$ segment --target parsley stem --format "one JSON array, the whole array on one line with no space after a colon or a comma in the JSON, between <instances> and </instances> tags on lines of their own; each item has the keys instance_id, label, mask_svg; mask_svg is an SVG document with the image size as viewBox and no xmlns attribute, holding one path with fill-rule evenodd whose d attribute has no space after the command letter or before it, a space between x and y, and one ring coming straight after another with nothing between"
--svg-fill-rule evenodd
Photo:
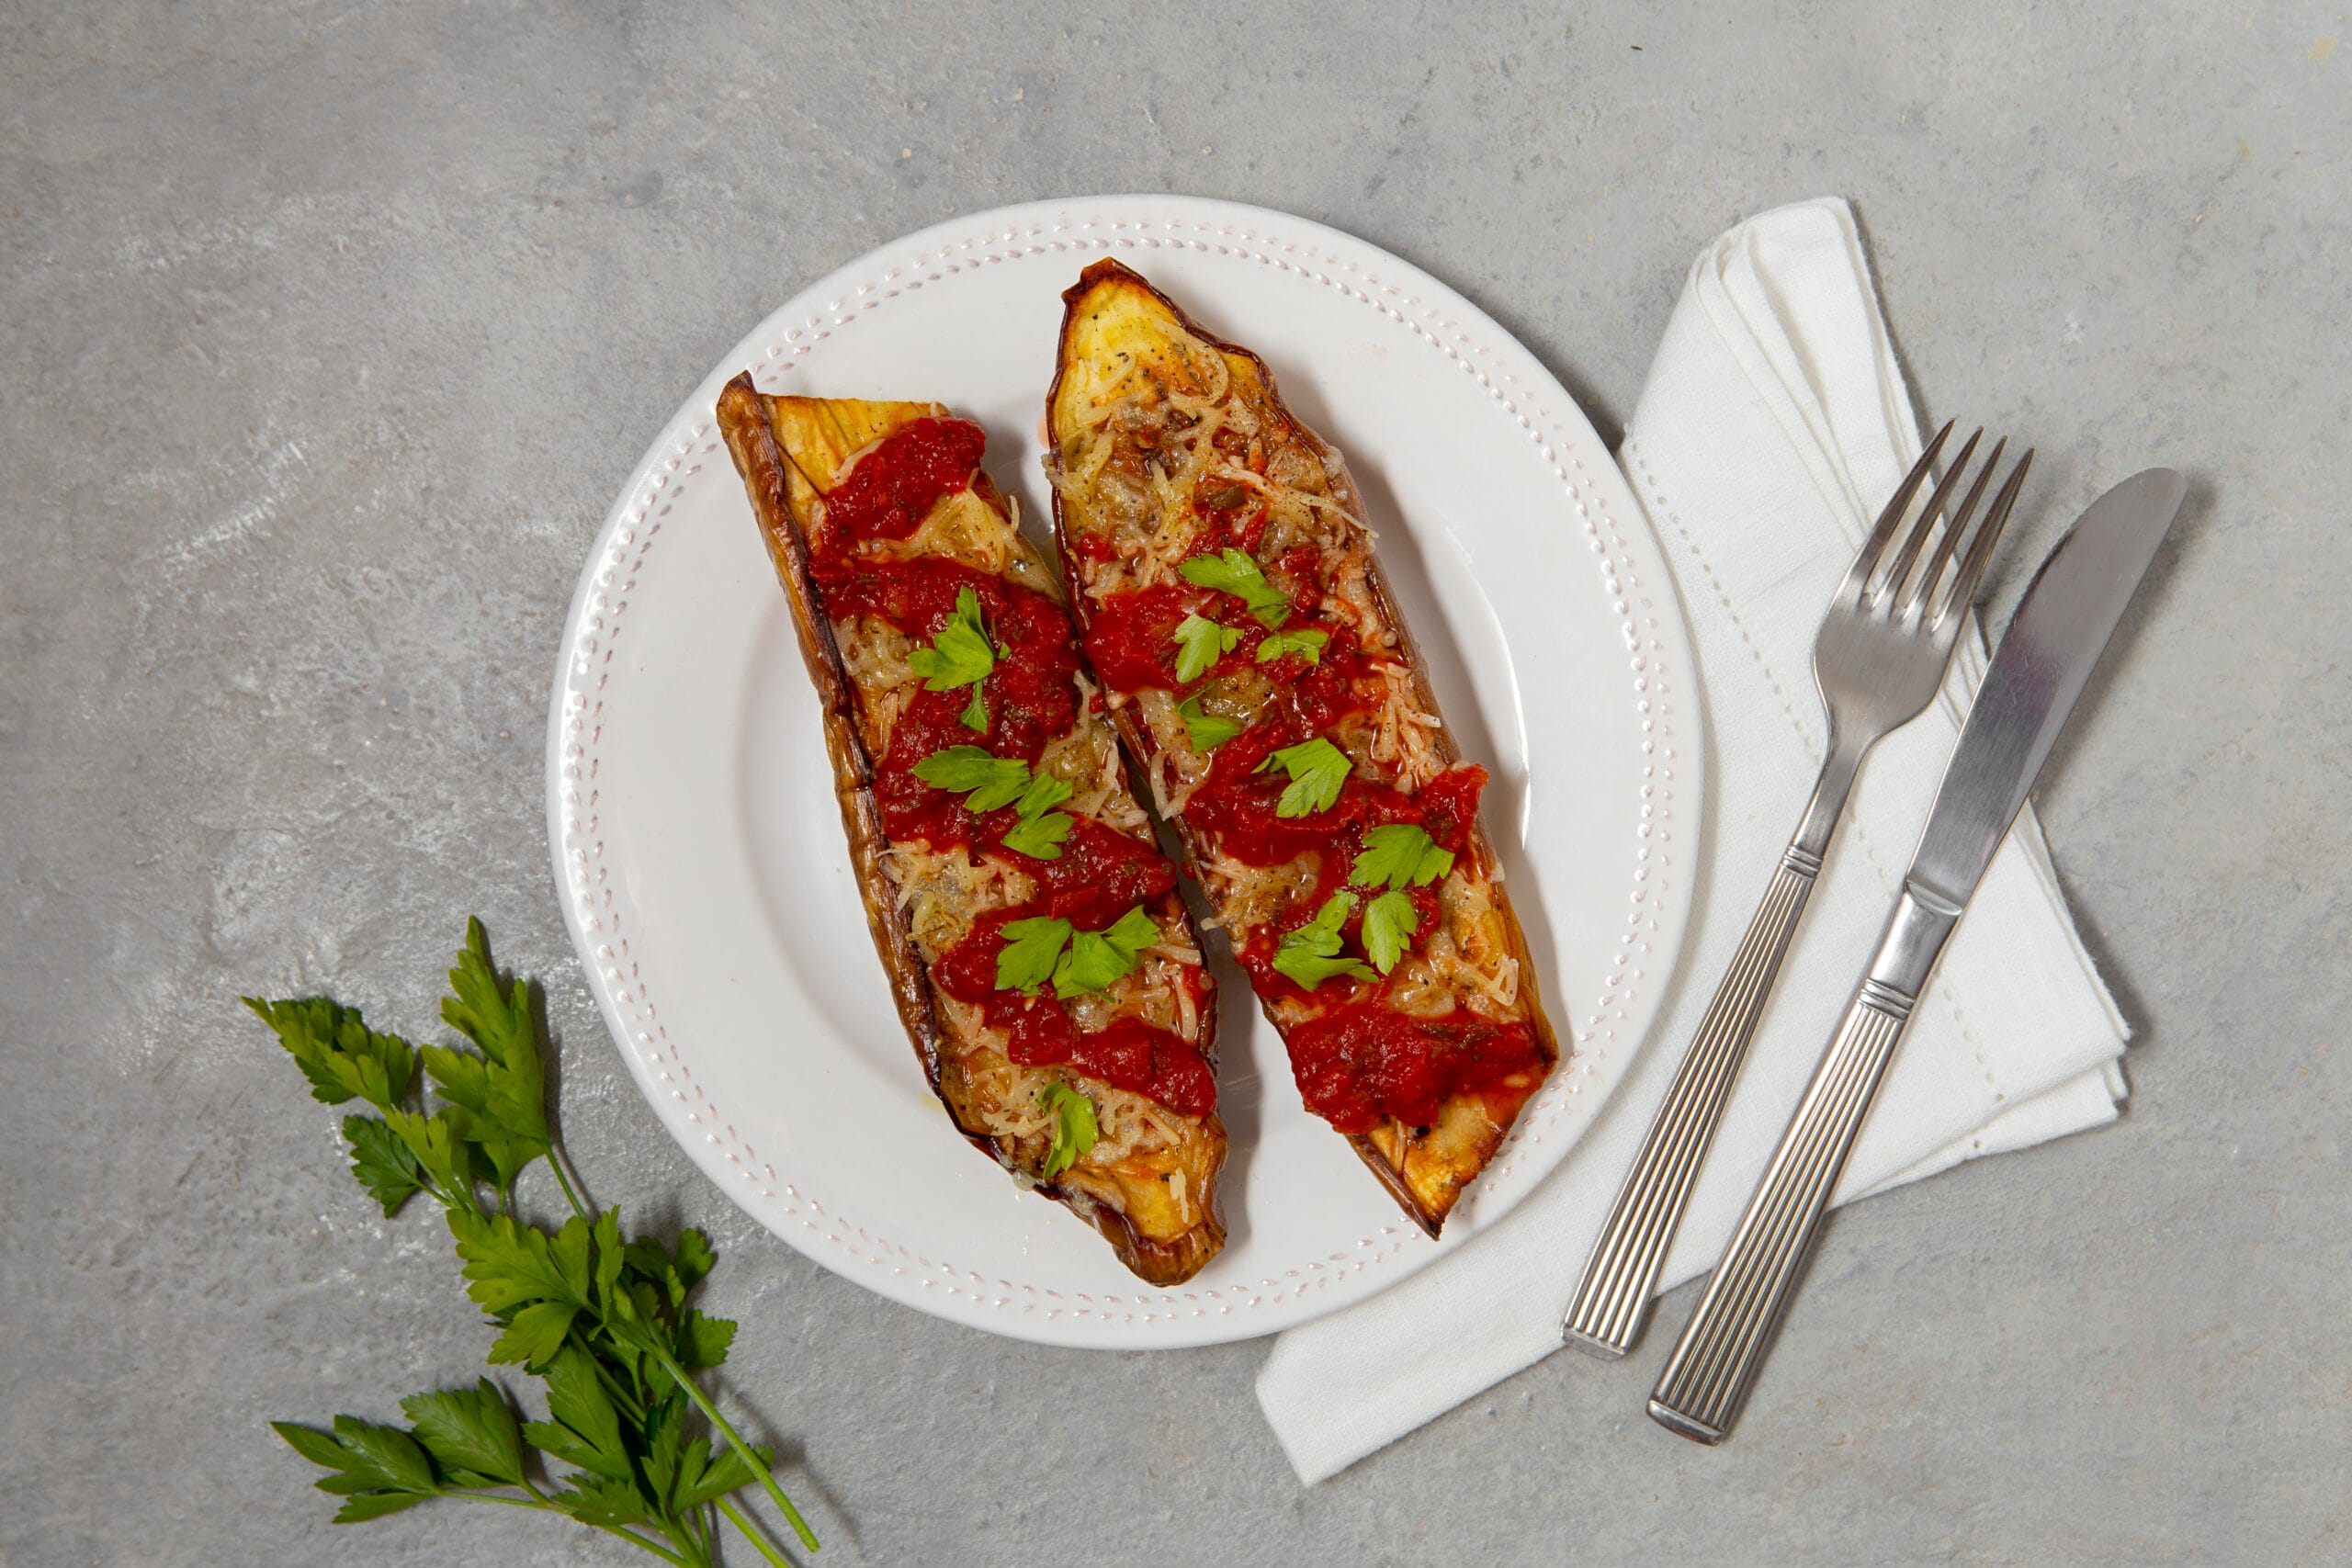
<instances>
[{"instance_id":1,"label":"parsley stem","mask_svg":"<svg viewBox=\"0 0 2352 1568\"><path fill-rule=\"evenodd\" d=\"M754 1447L747 1442L699 1388L691 1376L659 1342L649 1338L645 1346L704 1415L742 1455L760 1480L765 1492L786 1517L803 1545L812 1551L820 1550L812 1530L776 1482Z\"/></svg>"},{"instance_id":2,"label":"parsley stem","mask_svg":"<svg viewBox=\"0 0 2352 1568\"><path fill-rule=\"evenodd\" d=\"M584 1205L564 1170L565 1158L560 1145L551 1140L546 1158L547 1162L574 1213L583 1221L594 1224L594 1216Z\"/></svg>"},{"instance_id":3,"label":"parsley stem","mask_svg":"<svg viewBox=\"0 0 2352 1568\"><path fill-rule=\"evenodd\" d=\"M794 1568L767 1540L764 1532L725 1496L715 1500L718 1508L753 1545L768 1562L777 1568Z\"/></svg>"}]
</instances>

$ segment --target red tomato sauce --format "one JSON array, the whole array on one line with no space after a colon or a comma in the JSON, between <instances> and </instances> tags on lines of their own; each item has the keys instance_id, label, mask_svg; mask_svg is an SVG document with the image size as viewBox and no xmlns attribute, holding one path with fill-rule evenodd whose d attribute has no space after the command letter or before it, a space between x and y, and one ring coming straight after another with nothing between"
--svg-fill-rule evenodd
<instances>
[{"instance_id":1,"label":"red tomato sauce","mask_svg":"<svg viewBox=\"0 0 2352 1568\"><path fill-rule=\"evenodd\" d=\"M1462 1008L1430 1019L1408 1015L1375 1003L1350 1003L1292 1028L1285 1041L1306 1108L1343 1133L1363 1133L1392 1116L1413 1127L1431 1125L1444 1100L1453 1094L1491 1084L1513 1073L1540 1071L1545 1066L1529 1022L1488 1020Z\"/></svg>"},{"instance_id":2,"label":"red tomato sauce","mask_svg":"<svg viewBox=\"0 0 2352 1568\"><path fill-rule=\"evenodd\" d=\"M938 501L968 489L985 447L985 435L978 425L966 421L924 416L910 422L860 455L824 498L828 548L837 551L860 539L901 539L913 534Z\"/></svg>"},{"instance_id":3,"label":"red tomato sauce","mask_svg":"<svg viewBox=\"0 0 2352 1568\"><path fill-rule=\"evenodd\" d=\"M1088 1076L1145 1096L1183 1115L1204 1116L1216 1107L1215 1074L1195 1047L1174 1033L1130 1018L1116 1019L1100 1032L1080 1032L1066 1006L1044 985L1034 998L994 987L1003 924L1040 911L1034 908L996 912L981 918L971 933L942 957L933 973L948 996L979 1006L989 1025L1007 1032L1009 1057L1018 1065L1068 1066ZM1198 1005L1197 971L1188 971L1185 978Z\"/></svg>"}]
</instances>

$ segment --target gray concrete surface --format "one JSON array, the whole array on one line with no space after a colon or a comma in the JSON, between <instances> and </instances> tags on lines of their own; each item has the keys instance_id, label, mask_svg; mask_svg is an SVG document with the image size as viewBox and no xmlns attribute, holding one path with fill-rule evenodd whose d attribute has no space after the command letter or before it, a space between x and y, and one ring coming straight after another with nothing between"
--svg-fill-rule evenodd
<instances>
[{"instance_id":1,"label":"gray concrete surface","mask_svg":"<svg viewBox=\"0 0 2352 1568\"><path fill-rule=\"evenodd\" d=\"M728 1380L737 1404L784 1442L832 1563L2352 1562L2352 1210L2344 1030L2352 561L2346 541L2352 19L2341 5L1884 6L1252 6L1204 26L1172 7L582 6L97 4L0 12L0 1562L50 1564L625 1562L634 1554L551 1520L450 1505L342 1529L265 1417L390 1413L398 1393L472 1375L485 1344L427 1214L381 1223L338 1170L334 1120L233 1004L239 992L327 988L417 1032L464 911L482 913L511 964L548 978L571 1145L600 1197L718 1235L714 1303L745 1323ZM1013 198L1159 187L1287 208L1368 236L1451 280L1526 338L1614 434L1695 248L1742 214L1820 191L1855 199L1927 412L1996 419L2040 443L2040 502L2012 556L2030 560L2100 484L2152 460L2193 469L2199 496L2042 801L2084 925L2141 1030L2128 1119L2109 1131L1964 1169L1843 1216L1737 1440L1703 1452L1641 1417L1655 1353L1613 1367L1556 1357L1320 1488L1296 1487L1250 1397L1261 1346L1140 1356L1017 1347L883 1303L765 1238L694 1174L630 1089L581 985L553 898L540 816L542 723L559 622L602 509L674 401L749 325L814 275L917 225Z\"/></svg>"}]
</instances>

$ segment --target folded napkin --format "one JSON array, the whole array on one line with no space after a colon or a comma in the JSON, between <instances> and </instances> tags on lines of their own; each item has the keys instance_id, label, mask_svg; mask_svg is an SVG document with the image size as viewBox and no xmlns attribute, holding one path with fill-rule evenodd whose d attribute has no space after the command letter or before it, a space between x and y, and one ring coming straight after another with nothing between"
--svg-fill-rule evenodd
<instances>
[{"instance_id":1,"label":"folded napkin","mask_svg":"<svg viewBox=\"0 0 2352 1568\"><path fill-rule=\"evenodd\" d=\"M1559 1321L1606 1210L1795 825L1823 755L1826 727L1809 669L1821 611L1875 515L1921 450L1909 393L1893 354L1849 207L1819 198L1764 213L1719 237L1694 264L1620 451L1620 463L1665 548L1696 647L1710 731L1708 803L1690 926L1677 977L1652 1038L1599 1122L1553 1176L1494 1229L1373 1301L1281 1335L1257 1382L1261 1404L1303 1481L1317 1482L1560 1348ZM1917 1012L1836 1194L1838 1202L2113 1120L2126 1089L2118 1064L2128 1031L2075 933L2030 807L1987 874ZM1986 655L1973 626L1936 704L1871 753L1662 1277L1662 1290L1696 1277L1714 1264L1871 953ZM1681 1325L1654 1321L1634 1359L1654 1370Z\"/></svg>"}]
</instances>

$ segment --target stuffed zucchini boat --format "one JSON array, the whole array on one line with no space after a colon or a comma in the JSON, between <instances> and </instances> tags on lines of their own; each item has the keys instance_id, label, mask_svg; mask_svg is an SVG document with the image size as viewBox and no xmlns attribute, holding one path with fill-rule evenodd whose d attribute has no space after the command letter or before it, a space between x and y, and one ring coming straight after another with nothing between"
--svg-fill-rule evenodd
<instances>
[{"instance_id":1,"label":"stuffed zucchini boat","mask_svg":"<svg viewBox=\"0 0 2352 1568\"><path fill-rule=\"evenodd\" d=\"M1224 1244L1216 1184L1227 1141L1216 1110L1214 987L1170 863L1138 805L1099 693L1082 671L1060 583L981 467L983 432L935 404L764 397L744 375L724 388L717 414L789 604L804 659L820 694L837 794L866 914L899 1011L929 1080L958 1130L1012 1173L1095 1225L1136 1276L1163 1286L1190 1279Z\"/></svg>"},{"instance_id":2,"label":"stuffed zucchini boat","mask_svg":"<svg viewBox=\"0 0 2352 1568\"><path fill-rule=\"evenodd\" d=\"M1084 646L1115 720L1288 1052L1305 1105L1346 1135L1373 1171L1433 1236L1559 1057L1521 932L1476 812L1487 772L1460 759L1374 555L1358 498L1337 454L1289 413L1256 355L1211 337L1131 269L1104 259L1069 290L1047 420L1057 540Z\"/></svg>"}]
</instances>

